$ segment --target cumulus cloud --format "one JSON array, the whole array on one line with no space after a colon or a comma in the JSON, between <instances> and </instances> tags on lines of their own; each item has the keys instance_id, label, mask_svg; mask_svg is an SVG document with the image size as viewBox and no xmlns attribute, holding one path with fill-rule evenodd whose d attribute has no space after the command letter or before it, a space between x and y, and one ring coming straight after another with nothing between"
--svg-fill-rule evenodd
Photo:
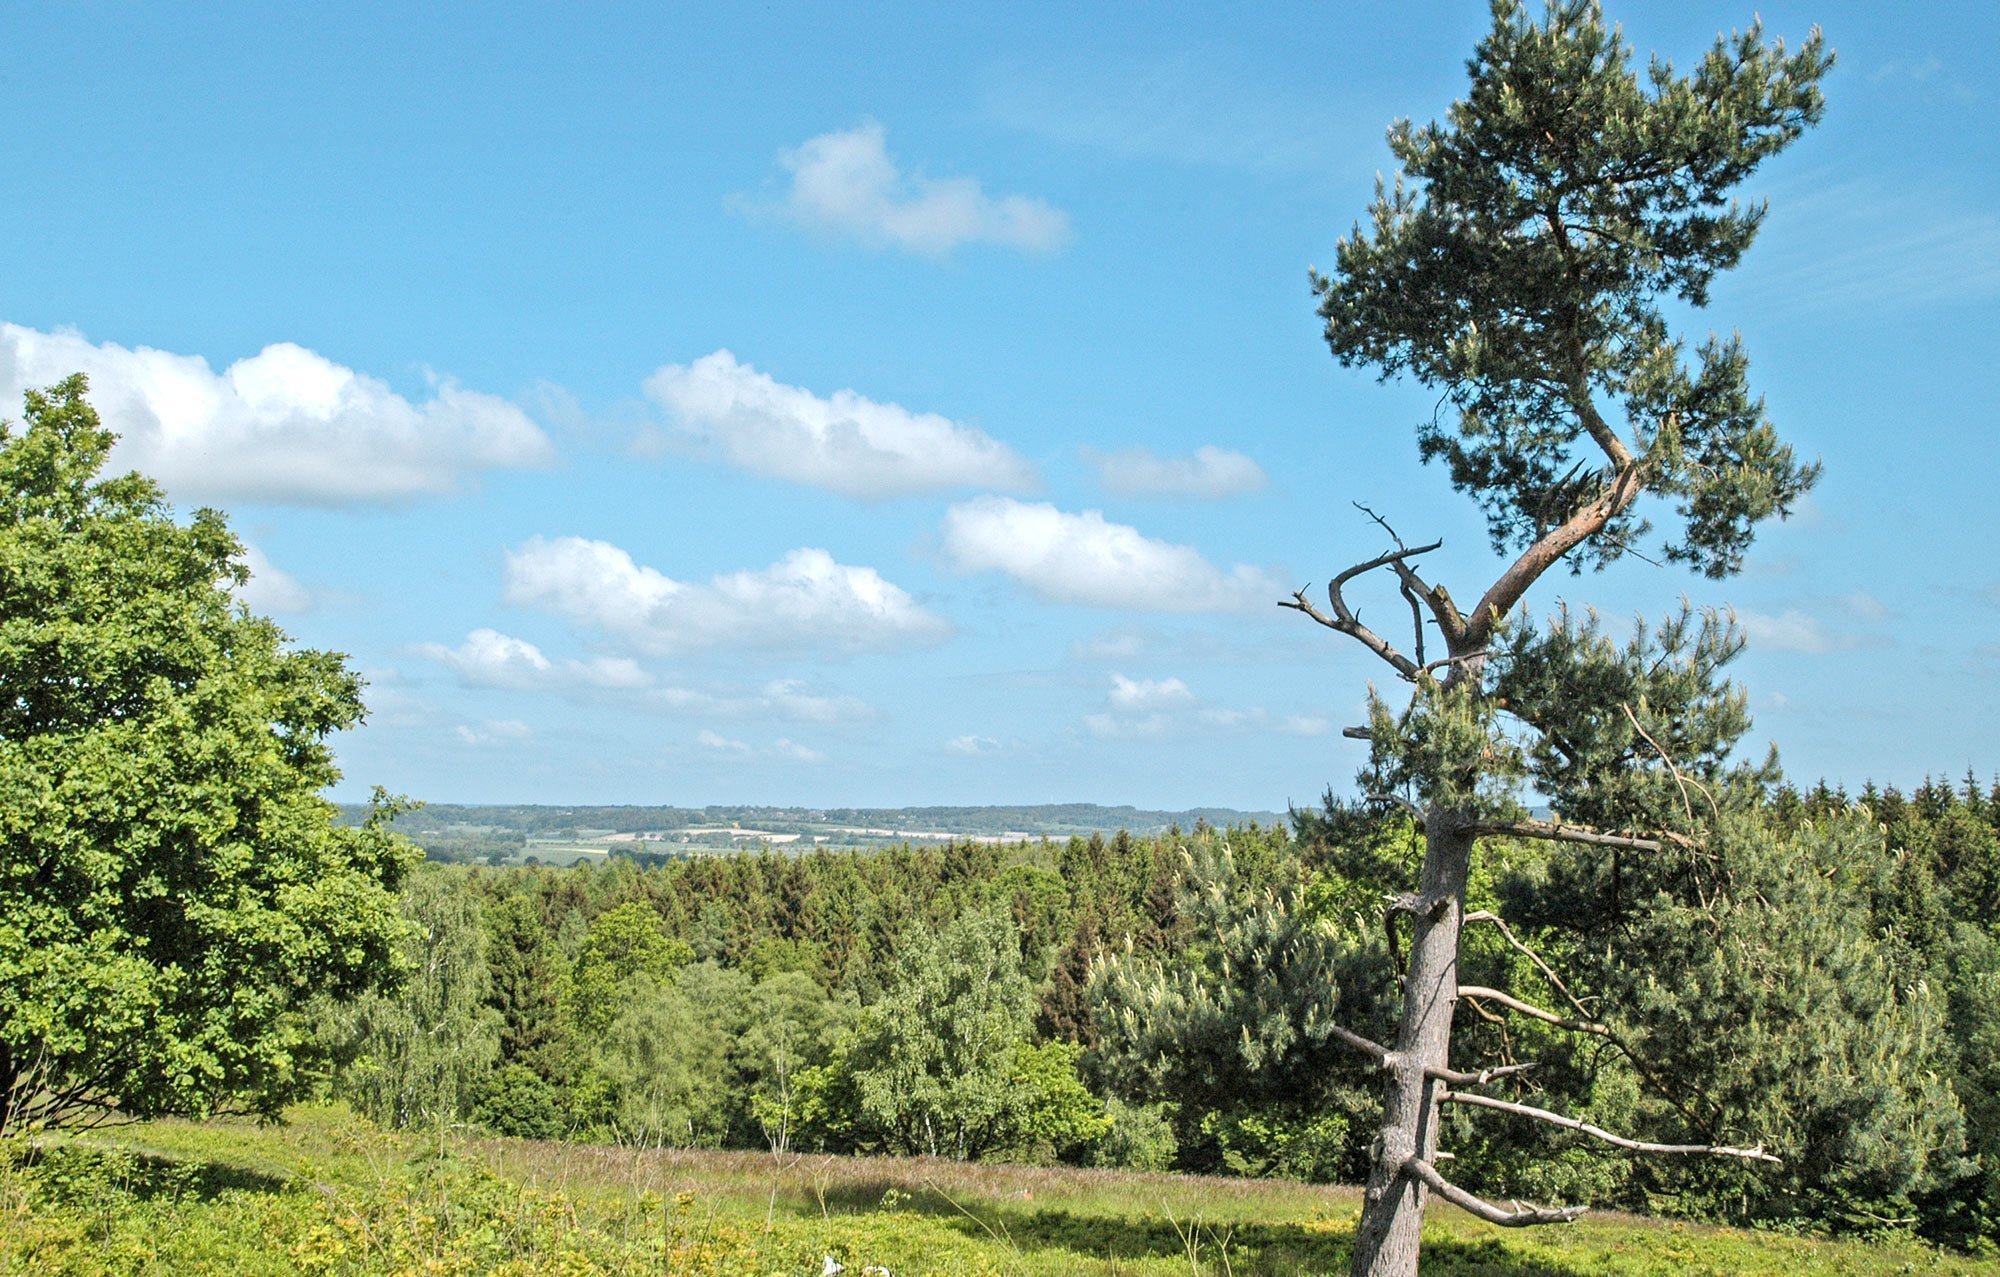
<instances>
[{"instance_id":1,"label":"cumulus cloud","mask_svg":"<svg viewBox=\"0 0 2000 1277\"><path fill-rule=\"evenodd\" d=\"M854 129L824 133L779 154L779 162L791 175L790 186L776 212L802 228L846 238L873 247L886 247L939 257L964 244L989 244L1035 252L1054 251L1071 238L1069 215L1040 199L1020 195L988 196L979 181L970 177L934 178L904 173L887 152L884 127L871 120Z\"/></svg>"},{"instance_id":2,"label":"cumulus cloud","mask_svg":"<svg viewBox=\"0 0 2000 1277\"><path fill-rule=\"evenodd\" d=\"M428 399L413 404L380 381L295 344L277 343L216 373L203 357L92 342L71 331L46 332L0 323L0 402L19 406L23 389L44 386L80 370L91 378L91 403L121 439L112 464L151 474L178 500L200 502L250 501L317 506L396 503L455 490L468 475L487 470L541 467L555 459L551 441L526 414L508 401L440 380Z\"/></svg>"},{"instance_id":3,"label":"cumulus cloud","mask_svg":"<svg viewBox=\"0 0 2000 1277\"><path fill-rule=\"evenodd\" d=\"M1266 486L1269 477L1259 464L1248 455L1205 444L1186 457L1163 457L1142 446L1104 452L1084 447L1082 457L1098 471L1100 485L1113 496L1215 500L1257 491Z\"/></svg>"},{"instance_id":4,"label":"cumulus cloud","mask_svg":"<svg viewBox=\"0 0 2000 1277\"><path fill-rule=\"evenodd\" d=\"M610 543L572 537L531 539L506 555L504 598L510 603L544 609L617 635L643 650L658 653L717 647L880 649L937 643L949 634L949 624L871 568L839 564L823 549L799 548L768 568L717 575L706 585L677 582L651 567L637 564L628 552Z\"/></svg>"},{"instance_id":5,"label":"cumulus cloud","mask_svg":"<svg viewBox=\"0 0 2000 1277\"><path fill-rule=\"evenodd\" d=\"M745 742L725 737L711 730L704 729L697 733L697 742L704 747L715 751L739 756L749 754L752 748Z\"/></svg>"},{"instance_id":6,"label":"cumulus cloud","mask_svg":"<svg viewBox=\"0 0 2000 1277\"><path fill-rule=\"evenodd\" d=\"M1034 468L1012 450L979 430L934 413L915 413L895 403L876 402L846 388L823 398L806 389L779 382L723 349L686 364L664 365L645 382L646 394L664 408L689 441L752 473L827 489L850 497L876 499L965 487L1019 492L1037 486Z\"/></svg>"},{"instance_id":7,"label":"cumulus cloud","mask_svg":"<svg viewBox=\"0 0 2000 1277\"><path fill-rule=\"evenodd\" d=\"M1194 698L1192 692L1184 681L1176 677L1157 680L1133 679L1114 673L1111 677L1111 688L1108 694L1109 703L1122 710L1133 711L1153 710L1192 703Z\"/></svg>"},{"instance_id":8,"label":"cumulus cloud","mask_svg":"<svg viewBox=\"0 0 2000 1277\"><path fill-rule=\"evenodd\" d=\"M1107 521L1099 510L1072 514L1045 503L1026 503L1002 497L984 497L950 507L944 520L943 549L948 560L962 571L996 570L1007 574L1046 600L1110 608L1165 612L1236 612L1267 609L1288 592L1269 573L1240 564L1224 572L1191 548L1148 538L1130 526Z\"/></svg>"},{"instance_id":9,"label":"cumulus cloud","mask_svg":"<svg viewBox=\"0 0 2000 1277\"><path fill-rule=\"evenodd\" d=\"M297 614L310 611L315 602L310 592L295 578L273 564L258 546L245 542L243 560L251 578L236 591L238 597L251 611L262 614Z\"/></svg>"},{"instance_id":10,"label":"cumulus cloud","mask_svg":"<svg viewBox=\"0 0 2000 1277\"><path fill-rule=\"evenodd\" d=\"M535 644L485 627L470 632L464 642L454 649L438 644L423 644L418 649L421 654L452 669L467 687L524 690L549 690L587 688L629 689L647 686L652 679L631 660L623 658L597 658L587 662L568 660L559 663L550 660Z\"/></svg>"},{"instance_id":11,"label":"cumulus cloud","mask_svg":"<svg viewBox=\"0 0 2000 1277\"><path fill-rule=\"evenodd\" d=\"M947 752L958 756L977 757L988 755L998 752L1001 748L1001 743L993 738L969 734L953 738L945 743L944 747Z\"/></svg>"}]
</instances>

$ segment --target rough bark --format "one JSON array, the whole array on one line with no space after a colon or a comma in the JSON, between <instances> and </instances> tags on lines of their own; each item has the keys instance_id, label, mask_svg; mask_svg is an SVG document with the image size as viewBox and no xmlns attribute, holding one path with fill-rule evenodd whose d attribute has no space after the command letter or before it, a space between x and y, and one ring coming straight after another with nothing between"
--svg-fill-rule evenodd
<instances>
[{"instance_id":1,"label":"rough bark","mask_svg":"<svg viewBox=\"0 0 2000 1277\"><path fill-rule=\"evenodd\" d=\"M1433 808L1426 816L1426 849L1404 989L1402 1013L1394 1050L1383 1061L1386 1078L1383 1115L1355 1242L1351 1272L1357 1277L1416 1277L1421 1225L1429 1187L1407 1168L1413 1158L1429 1165L1436 1155L1439 1082L1432 1071L1448 1071L1451 1028L1457 992L1457 961L1470 859L1475 838L1468 821L1458 813Z\"/></svg>"}]
</instances>

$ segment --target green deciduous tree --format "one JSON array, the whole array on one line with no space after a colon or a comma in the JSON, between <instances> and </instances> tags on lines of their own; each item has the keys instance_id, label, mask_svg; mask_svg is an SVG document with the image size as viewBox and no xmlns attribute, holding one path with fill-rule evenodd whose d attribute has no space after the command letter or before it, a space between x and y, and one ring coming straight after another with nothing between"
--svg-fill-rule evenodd
<instances>
[{"instance_id":1,"label":"green deciduous tree","mask_svg":"<svg viewBox=\"0 0 2000 1277\"><path fill-rule=\"evenodd\" d=\"M1439 124L1397 123L1388 137L1401 171L1339 248L1335 270L1312 278L1334 356L1439 390L1448 408L1418 429L1419 445L1484 512L1495 550L1514 556L1468 605L1421 575L1419 560L1437 545L1394 547L1334 576L1324 611L1301 590L1286 605L1364 644L1413 687L1406 708L1374 703L1369 782L1420 816L1427 839L1420 885L1397 903L1411 923L1401 1022L1393 1045L1365 1047L1385 1072L1384 1105L1353 1262L1355 1273L1415 1273L1422 1208L1433 1191L1509 1225L1570 1218L1575 1211L1504 1210L1450 1185L1436 1165L1440 1092L1471 1083L1452 1074L1450 1044L1466 886L1476 839L1496 832L1570 839L1636 851L1663 847L1659 823L1685 781L1716 790L1741 706L1713 673L1734 637L1691 620L1658 639L1660 663L1640 667L1569 621L1539 633L1515 612L1530 587L1554 565L1603 566L1648 543L1647 499L1670 511L1657 553L1717 578L1738 570L1759 521L1786 513L1817 475L1780 441L1747 380L1747 357L1734 339L1710 338L1691 354L1667 321L1669 303L1706 304L1714 275L1736 265L1756 235L1764 210L1732 202L1732 190L1821 116L1820 80L1832 60L1816 33L1796 53L1764 42L1758 29L1721 39L1687 76L1657 59L1641 74L1593 0L1553 0L1540 22L1511 0L1495 0L1493 28L1473 54L1470 89ZM1361 622L1345 591L1376 569L1391 573L1415 626L1406 647ZM1524 779L1553 783L1557 822L1524 820L1511 798ZM1680 826L1701 826L1701 797L1689 797ZM1665 739L1689 715L1693 740Z\"/></svg>"},{"instance_id":2,"label":"green deciduous tree","mask_svg":"<svg viewBox=\"0 0 2000 1277\"><path fill-rule=\"evenodd\" d=\"M902 940L888 990L866 1012L857 1038L823 1070L809 1070L807 1108L818 1126L859 1147L954 1157L1054 1155L1077 1151L1105 1132L1101 1106L1090 1099L1075 1076L1076 1050L1065 1043L1036 1048L1030 1038L1034 1003L1031 983L1023 972L1018 931L1001 907L989 906L966 912L938 933L919 929Z\"/></svg>"},{"instance_id":3,"label":"green deciduous tree","mask_svg":"<svg viewBox=\"0 0 2000 1277\"><path fill-rule=\"evenodd\" d=\"M800 1121L802 1074L827 1060L853 1018L851 1002L831 996L809 976L798 971L781 971L760 980L748 994L744 1029L732 1049L734 1068L749 1117L777 1157L789 1152Z\"/></svg>"},{"instance_id":4,"label":"green deciduous tree","mask_svg":"<svg viewBox=\"0 0 2000 1277\"><path fill-rule=\"evenodd\" d=\"M405 946L406 974L396 990L365 994L333 1011L344 1060L335 1089L377 1122L400 1127L444 1128L466 1112L499 1056L501 1017L489 1004L491 988L486 934L478 898L461 875L433 869L413 876L404 890L402 912L413 925Z\"/></svg>"},{"instance_id":5,"label":"green deciduous tree","mask_svg":"<svg viewBox=\"0 0 2000 1277\"><path fill-rule=\"evenodd\" d=\"M657 911L648 902L636 899L607 910L589 922L566 994L567 1017L586 1041L603 1031L619 1013L619 987L638 974L664 983L694 956L687 942L668 936Z\"/></svg>"},{"instance_id":6,"label":"green deciduous tree","mask_svg":"<svg viewBox=\"0 0 2000 1277\"><path fill-rule=\"evenodd\" d=\"M378 823L344 828L320 793L338 777L326 738L362 718L360 683L335 653L290 648L275 625L240 606L231 591L247 578L240 545L214 510L176 522L156 485L140 475L102 476L114 437L98 422L81 375L27 397L22 426L0 428L0 1129L105 1115L200 1112L235 1103L271 1114L310 1077L309 998L354 995L394 971L402 923L394 890L413 854Z\"/></svg>"},{"instance_id":7,"label":"green deciduous tree","mask_svg":"<svg viewBox=\"0 0 2000 1277\"><path fill-rule=\"evenodd\" d=\"M595 1046L596 1073L609 1084L608 1119L619 1140L644 1146L714 1147L728 1134L734 1080L729 1065L730 1048L741 1032L749 980L739 972L705 962L682 967L669 977L642 969L631 975L614 991L615 1014Z\"/></svg>"}]
</instances>

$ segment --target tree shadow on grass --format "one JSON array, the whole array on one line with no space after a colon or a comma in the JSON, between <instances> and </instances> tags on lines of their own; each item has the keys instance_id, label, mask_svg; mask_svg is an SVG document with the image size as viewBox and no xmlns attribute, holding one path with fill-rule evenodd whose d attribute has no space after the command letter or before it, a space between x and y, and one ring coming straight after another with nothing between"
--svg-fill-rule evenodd
<instances>
[{"instance_id":1,"label":"tree shadow on grass","mask_svg":"<svg viewBox=\"0 0 2000 1277\"><path fill-rule=\"evenodd\" d=\"M62 1143L34 1149L16 1163L36 1193L54 1204L100 1203L107 1197L118 1196L141 1201L166 1200L212 1200L231 1192L276 1193L288 1186L286 1178L238 1165L95 1144Z\"/></svg>"},{"instance_id":2,"label":"tree shadow on grass","mask_svg":"<svg viewBox=\"0 0 2000 1277\"><path fill-rule=\"evenodd\" d=\"M1345 1273L1351 1257L1352 1225L1172 1217L1165 1211L1140 1215L1097 1214L1013 1204L975 1197L962 1202L933 1186L888 1176L827 1186L817 1197L829 1213L855 1215L890 1210L933 1217L965 1235L1022 1252L1056 1252L1114 1263L1166 1258L1187 1260L1192 1270L1258 1277L1312 1273ZM1584 1268L1514 1255L1497 1239L1426 1238L1423 1271L1429 1277L1583 1277Z\"/></svg>"},{"instance_id":3,"label":"tree shadow on grass","mask_svg":"<svg viewBox=\"0 0 2000 1277\"><path fill-rule=\"evenodd\" d=\"M1165 1257L1186 1258L1194 1271L1226 1272L1251 1277L1312 1273L1345 1273L1351 1258L1352 1226L1172 1218L1165 1215L1106 1217L1043 1209L1029 1211L1003 1206L987 1206L959 1214L954 1227L974 1236L998 1236L1021 1251L1056 1250L1110 1260L1139 1260ZM1497 1240L1426 1239L1423 1269L1427 1277L1583 1277L1584 1269L1516 1256Z\"/></svg>"}]
</instances>

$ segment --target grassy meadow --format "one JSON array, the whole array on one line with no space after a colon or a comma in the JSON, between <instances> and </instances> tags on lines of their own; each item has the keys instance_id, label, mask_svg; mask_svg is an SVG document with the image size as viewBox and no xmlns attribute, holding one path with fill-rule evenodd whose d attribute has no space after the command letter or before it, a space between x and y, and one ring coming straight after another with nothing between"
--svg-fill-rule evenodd
<instances>
[{"instance_id":1,"label":"grassy meadow","mask_svg":"<svg viewBox=\"0 0 2000 1277\"><path fill-rule=\"evenodd\" d=\"M0 1274L360 1273L431 1274L817 1274L829 1253L856 1275L873 1266L897 1274L1159 1275L1332 1273L1343 1271L1359 1193L1285 1182L892 1159L653 1150L385 1132L341 1107L303 1107L282 1124L159 1122L16 1146L0 1176ZM1426 1239L1426 1273L1527 1277L1612 1274L2000 1273L2000 1263L1950 1255L1903 1241L1822 1240L1599 1214L1570 1227L1509 1232L1435 1205Z\"/></svg>"}]
</instances>

